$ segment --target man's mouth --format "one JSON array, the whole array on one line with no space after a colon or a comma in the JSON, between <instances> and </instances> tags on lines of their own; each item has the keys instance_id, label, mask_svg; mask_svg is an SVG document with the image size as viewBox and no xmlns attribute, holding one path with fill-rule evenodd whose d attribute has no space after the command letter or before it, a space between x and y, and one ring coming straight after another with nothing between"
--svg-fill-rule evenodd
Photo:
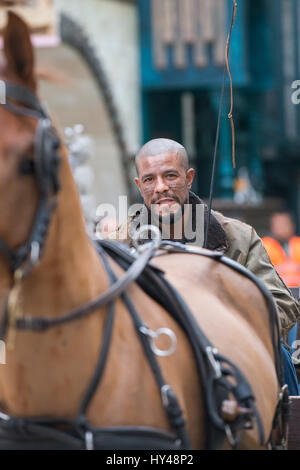
<instances>
[{"instance_id":1,"label":"man's mouth","mask_svg":"<svg viewBox=\"0 0 300 470\"><path fill-rule=\"evenodd\" d=\"M156 204L163 205L170 205L176 203L175 199L171 198L163 198L161 199L157 201L156 200Z\"/></svg>"}]
</instances>

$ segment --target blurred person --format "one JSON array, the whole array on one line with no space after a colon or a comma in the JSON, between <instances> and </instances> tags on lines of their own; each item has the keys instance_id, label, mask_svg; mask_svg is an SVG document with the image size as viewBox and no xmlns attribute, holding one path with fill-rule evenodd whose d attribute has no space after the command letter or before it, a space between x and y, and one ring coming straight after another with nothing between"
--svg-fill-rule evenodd
<instances>
[{"instance_id":1,"label":"blurred person","mask_svg":"<svg viewBox=\"0 0 300 470\"><path fill-rule=\"evenodd\" d=\"M110 234L108 238L126 243L130 247L134 246L133 238L137 230L143 225L156 223L162 234L169 233L169 239L189 244L195 241L186 238L185 230L179 240L177 236L178 228L186 226L186 222L190 219L193 229L204 234L206 230L208 221L208 208L198 196L190 190L196 173L189 165L187 153L184 147L177 142L167 139L154 139L144 145L137 154L135 159L137 174L135 181L145 204L133 215L128 217L127 221ZM293 297L273 266L265 249L261 239L252 227L238 220L229 218L216 211L212 211L208 229L207 249L222 251L228 257L236 261L250 270L263 282L272 294L276 304L281 328L281 335L285 336L295 324L300 316L300 305ZM289 386L290 394L298 395L298 384L294 367L287 350L282 347L285 364L286 380ZM204 210L204 217L197 220L197 209L200 205ZM194 227L199 221L202 226ZM202 241L201 248L205 237L200 237Z\"/></svg>"},{"instance_id":2,"label":"blurred person","mask_svg":"<svg viewBox=\"0 0 300 470\"><path fill-rule=\"evenodd\" d=\"M263 242L271 261L282 278L289 287L298 287L300 284L300 237L296 235L295 223L291 214L287 211L282 211L273 213L270 219L270 235L263 238Z\"/></svg>"},{"instance_id":3,"label":"blurred person","mask_svg":"<svg viewBox=\"0 0 300 470\"><path fill-rule=\"evenodd\" d=\"M270 235L263 238L263 242L270 258L277 271L288 287L298 287L300 284L300 237L296 236L295 222L291 213L285 210L273 213L270 218ZM298 325L296 324L289 334L286 340L290 347L292 353L294 352L293 345L298 336ZM300 377L299 363L296 363L297 376Z\"/></svg>"}]
</instances>

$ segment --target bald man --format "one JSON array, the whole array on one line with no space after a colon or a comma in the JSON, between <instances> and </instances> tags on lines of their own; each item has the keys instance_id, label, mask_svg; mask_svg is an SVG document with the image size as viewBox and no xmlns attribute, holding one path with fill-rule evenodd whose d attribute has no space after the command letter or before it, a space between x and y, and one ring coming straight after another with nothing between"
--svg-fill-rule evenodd
<instances>
[{"instance_id":1,"label":"bald man","mask_svg":"<svg viewBox=\"0 0 300 470\"><path fill-rule=\"evenodd\" d=\"M150 223L158 226L164 238L203 247L204 235L208 218L208 209L201 199L192 192L191 188L195 173L193 169L189 167L188 157L185 148L177 142L167 139L154 139L144 145L137 154L135 159L137 174L135 181L143 199L144 203L141 208L129 217L126 223L121 226L108 238L124 242L129 246L133 246L132 239L137 230L143 225ZM260 238L252 227L237 220L226 217L218 212L212 211L208 232L208 249L222 251L225 255L246 267L265 283L273 295L276 302L280 320L282 336L286 335L300 317L300 305L293 297L274 268Z\"/></svg>"}]
</instances>

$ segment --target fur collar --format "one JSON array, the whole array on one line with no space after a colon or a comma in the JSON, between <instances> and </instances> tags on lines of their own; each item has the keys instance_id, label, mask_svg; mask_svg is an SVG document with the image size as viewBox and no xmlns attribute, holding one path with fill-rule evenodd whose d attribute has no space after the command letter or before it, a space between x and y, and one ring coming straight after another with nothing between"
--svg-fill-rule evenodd
<instances>
[{"instance_id":1,"label":"fur collar","mask_svg":"<svg viewBox=\"0 0 300 470\"><path fill-rule=\"evenodd\" d=\"M223 228L216 218L212 210L208 232L208 244L207 249L215 251L225 251L228 246L228 240L225 232ZM192 228L195 232L196 206L200 204L204 206L204 234L208 218L208 207L197 195L190 191L189 198L189 203L192 207ZM141 220L149 220L149 213L147 208L144 205L142 210L137 212L133 217L131 221L129 230L130 238L132 238L133 233L139 228L141 224ZM184 238L178 241L182 243L189 243L189 241Z\"/></svg>"},{"instance_id":2,"label":"fur collar","mask_svg":"<svg viewBox=\"0 0 300 470\"><path fill-rule=\"evenodd\" d=\"M211 250L226 251L229 243L226 235L225 231L214 215L214 211L211 212L210 222L208 232L208 244L207 249ZM192 203L193 216L195 212L195 208L196 204L204 204L204 219L205 229L207 224L208 218L208 207L197 195L190 191L189 201L191 205Z\"/></svg>"}]
</instances>

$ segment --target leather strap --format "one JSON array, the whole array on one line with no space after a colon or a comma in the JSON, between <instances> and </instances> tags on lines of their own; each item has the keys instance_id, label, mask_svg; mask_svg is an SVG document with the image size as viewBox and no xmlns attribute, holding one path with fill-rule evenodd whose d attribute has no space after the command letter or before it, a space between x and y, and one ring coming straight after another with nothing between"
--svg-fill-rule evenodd
<instances>
[{"instance_id":1,"label":"leather strap","mask_svg":"<svg viewBox=\"0 0 300 470\"><path fill-rule=\"evenodd\" d=\"M156 245L150 244L149 245L140 256L136 258L124 276L116 281L107 291L95 299L80 306L63 315L56 318L46 317L24 317L17 320L16 328L20 330L42 331L79 319L84 318L99 309L103 307L117 298L138 278L145 268L156 250Z\"/></svg>"},{"instance_id":2,"label":"leather strap","mask_svg":"<svg viewBox=\"0 0 300 470\"><path fill-rule=\"evenodd\" d=\"M35 170L37 179L40 186L40 197L38 209L29 238L23 245L16 250L12 249L4 240L0 240L0 251L4 254L8 261L12 272L14 272L30 257L33 241L38 245L39 256L41 256L43 247L47 233L55 200L53 197L59 189L57 178L59 161L57 154L59 143L58 139L54 135L48 136L52 126L46 113L37 96L29 89L21 85L5 82L6 88L6 103L3 105L8 111L21 116L32 117L38 120L38 124L35 139L35 160L34 165L30 168ZM26 275L28 275L32 267L29 261L26 271ZM46 162L49 156L51 157L51 162Z\"/></svg>"},{"instance_id":3,"label":"leather strap","mask_svg":"<svg viewBox=\"0 0 300 470\"><path fill-rule=\"evenodd\" d=\"M19 84L15 84L11 82L5 82L6 90L6 99L11 100L11 99L15 100L30 109L26 109L26 115L30 115L27 113L31 113L31 110L35 110L40 116L38 117L47 117L47 115L37 96L28 88L24 86ZM19 113L19 110L15 111Z\"/></svg>"}]
</instances>

